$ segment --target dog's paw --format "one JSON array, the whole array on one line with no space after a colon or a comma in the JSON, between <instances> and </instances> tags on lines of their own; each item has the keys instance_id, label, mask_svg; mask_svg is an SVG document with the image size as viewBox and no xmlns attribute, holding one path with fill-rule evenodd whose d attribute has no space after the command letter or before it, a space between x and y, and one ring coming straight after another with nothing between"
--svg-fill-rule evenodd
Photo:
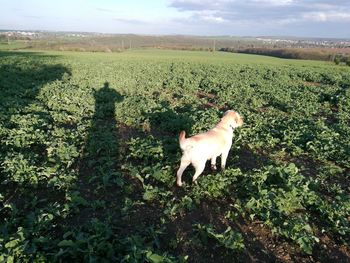
<instances>
[{"instance_id":1,"label":"dog's paw","mask_svg":"<svg viewBox=\"0 0 350 263\"><path fill-rule=\"evenodd\" d=\"M177 182L177 186L180 187L182 187L183 183L181 182Z\"/></svg>"},{"instance_id":2,"label":"dog's paw","mask_svg":"<svg viewBox=\"0 0 350 263\"><path fill-rule=\"evenodd\" d=\"M218 170L217 169L216 165L211 165L211 169L214 171Z\"/></svg>"}]
</instances>

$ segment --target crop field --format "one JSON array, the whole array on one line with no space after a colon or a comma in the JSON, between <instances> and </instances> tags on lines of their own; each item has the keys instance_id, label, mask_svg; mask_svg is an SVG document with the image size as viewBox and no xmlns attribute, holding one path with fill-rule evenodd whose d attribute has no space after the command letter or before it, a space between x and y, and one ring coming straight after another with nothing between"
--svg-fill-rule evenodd
<instances>
[{"instance_id":1,"label":"crop field","mask_svg":"<svg viewBox=\"0 0 350 263\"><path fill-rule=\"evenodd\" d=\"M286 60L261 56L215 52L137 50L120 53L36 52L0 51L0 262L274 262L349 262L350 258L350 68L323 62ZM210 171L210 162L196 184L191 183L193 169L186 170L183 176L184 186L180 188L174 183L181 155L177 136L182 129L189 136L213 128L226 109L237 110L244 118L244 125L234 131L233 143L225 170Z\"/></svg>"}]
</instances>

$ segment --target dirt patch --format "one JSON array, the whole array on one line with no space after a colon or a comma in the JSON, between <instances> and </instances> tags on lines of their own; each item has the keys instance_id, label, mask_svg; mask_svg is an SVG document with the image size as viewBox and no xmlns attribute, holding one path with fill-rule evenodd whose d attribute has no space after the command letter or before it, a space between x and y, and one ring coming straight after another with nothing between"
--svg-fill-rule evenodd
<instances>
[{"instance_id":1,"label":"dirt patch","mask_svg":"<svg viewBox=\"0 0 350 263\"><path fill-rule=\"evenodd\" d=\"M215 108L219 108L219 106L217 104L209 102L205 103L204 103L200 105L200 108L203 109Z\"/></svg>"},{"instance_id":2,"label":"dirt patch","mask_svg":"<svg viewBox=\"0 0 350 263\"><path fill-rule=\"evenodd\" d=\"M249 171L254 169L258 169L266 165L271 162L268 156L263 153L256 150L255 151L251 149L246 145L242 145L239 150L239 151L234 154L239 156L238 157L238 167L244 172Z\"/></svg>"},{"instance_id":3,"label":"dirt patch","mask_svg":"<svg viewBox=\"0 0 350 263\"><path fill-rule=\"evenodd\" d=\"M346 263L350 262L350 250L348 246L344 245L339 245L334 242L328 235L325 234L320 236L320 241L316 246L314 250L315 251L314 255L314 259L317 261L322 262L333 262Z\"/></svg>"},{"instance_id":4,"label":"dirt patch","mask_svg":"<svg viewBox=\"0 0 350 263\"><path fill-rule=\"evenodd\" d=\"M249 262L293 262L291 257L291 253L295 253L295 248L284 240L276 237L272 235L268 228L264 226L261 222L257 221L252 222L247 220L243 218L239 218L236 223L236 224L244 235L246 245L247 249L247 254L249 258Z\"/></svg>"},{"instance_id":5,"label":"dirt patch","mask_svg":"<svg viewBox=\"0 0 350 263\"><path fill-rule=\"evenodd\" d=\"M208 93L201 92L197 92L197 97L200 98L213 99L217 98L217 95L216 94Z\"/></svg>"},{"instance_id":6,"label":"dirt patch","mask_svg":"<svg viewBox=\"0 0 350 263\"><path fill-rule=\"evenodd\" d=\"M270 229L257 220L253 221L248 220L242 217L238 217L233 221L224 217L225 211L232 209L229 204L235 201L224 200L222 201L202 201L200 205L195 209L175 218L167 227L167 237L163 242L168 245L170 241L175 238L178 242L175 252L180 255L189 255L189 262L283 262L287 263L298 262L312 263L321 262L349 262L350 256L349 248L345 245L338 245L330 238L321 234L320 243L316 245L312 255L308 255L302 252L298 246L293 244L289 240L273 235ZM211 224L218 233L223 232L230 226L233 230L241 233L244 240L245 249L241 251L230 251L222 247L219 247L215 240L209 240L207 245L203 246L193 230L193 225L199 222L202 224Z\"/></svg>"},{"instance_id":7,"label":"dirt patch","mask_svg":"<svg viewBox=\"0 0 350 263\"><path fill-rule=\"evenodd\" d=\"M201 110L202 109L216 108L222 111L228 110L226 105L218 105L216 102L217 95L216 94L200 92L196 92L198 93L196 94L198 98L206 100L206 102L202 103L200 106Z\"/></svg>"},{"instance_id":8,"label":"dirt patch","mask_svg":"<svg viewBox=\"0 0 350 263\"><path fill-rule=\"evenodd\" d=\"M121 123L118 124L118 129L117 134L119 142L122 143L129 140L130 139L136 137L140 137L144 136L144 132L141 131L141 130L131 126Z\"/></svg>"},{"instance_id":9,"label":"dirt patch","mask_svg":"<svg viewBox=\"0 0 350 263\"><path fill-rule=\"evenodd\" d=\"M242 218L238 218L234 222L224 217L224 211L230 209L229 202L225 201L217 202L203 201L198 208L178 217L170 223L167 227L169 237L175 237L179 242L175 250L179 255L189 255L189 262L294 262L291 255L295 254L297 250L286 241L274 237L268 229L259 222L251 222ZM222 247L218 247L214 240L209 240L208 244L204 246L200 244L200 240L197 240L193 229L193 225L199 222L202 224L212 224L218 233L223 232L230 226L233 230L241 233L244 240L245 249L241 251L230 251Z\"/></svg>"},{"instance_id":10,"label":"dirt patch","mask_svg":"<svg viewBox=\"0 0 350 263\"><path fill-rule=\"evenodd\" d=\"M298 157L292 157L286 153L283 157L278 160L288 163L295 163L299 168L301 173L306 176L316 179L319 175L320 170L323 166L332 165L337 165L329 161L325 161L317 160L307 155L303 155ZM323 185L328 187L329 189L329 185L335 184L339 184L344 190L348 189L350 187L350 183L347 179L350 172L350 169L339 166L343 171L328 177L322 180L324 181ZM328 195L328 191L321 191L321 194Z\"/></svg>"},{"instance_id":11,"label":"dirt patch","mask_svg":"<svg viewBox=\"0 0 350 263\"><path fill-rule=\"evenodd\" d=\"M257 111L261 113L263 113L267 112L271 110L271 108L267 107L260 107L262 108L258 108Z\"/></svg>"},{"instance_id":12,"label":"dirt patch","mask_svg":"<svg viewBox=\"0 0 350 263\"><path fill-rule=\"evenodd\" d=\"M302 83L306 86L312 87L315 86L313 87L318 87L322 85L322 83L316 82L305 81Z\"/></svg>"}]
</instances>

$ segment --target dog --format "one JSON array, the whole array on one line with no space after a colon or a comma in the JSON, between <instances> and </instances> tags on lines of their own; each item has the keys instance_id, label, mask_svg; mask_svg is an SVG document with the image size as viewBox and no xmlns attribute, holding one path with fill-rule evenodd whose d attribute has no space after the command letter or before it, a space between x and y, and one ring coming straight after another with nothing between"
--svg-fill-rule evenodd
<instances>
[{"instance_id":1,"label":"dog","mask_svg":"<svg viewBox=\"0 0 350 263\"><path fill-rule=\"evenodd\" d=\"M221 168L225 170L226 161L232 144L233 130L234 129L243 125L243 118L236 112L228 109L224 114L219 123L212 129L207 132L203 133L187 138L185 138L185 131L181 131L179 135L179 144L182 151L181 163L177 173L177 184L180 188L182 185L181 179L184 171L191 163L195 169L195 173L192 180L195 183L200 174L203 172L207 160L211 159L211 168L216 171L216 158L221 154Z\"/></svg>"}]
</instances>

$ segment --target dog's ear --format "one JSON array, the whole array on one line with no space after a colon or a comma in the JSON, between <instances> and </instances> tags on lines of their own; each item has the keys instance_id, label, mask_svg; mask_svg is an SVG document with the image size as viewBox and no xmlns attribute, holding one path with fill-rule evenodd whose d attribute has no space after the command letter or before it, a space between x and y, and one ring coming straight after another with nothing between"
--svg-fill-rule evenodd
<instances>
[{"instance_id":1,"label":"dog's ear","mask_svg":"<svg viewBox=\"0 0 350 263\"><path fill-rule=\"evenodd\" d=\"M235 118L236 114L236 112L232 110L228 110L223 114L223 118Z\"/></svg>"},{"instance_id":2,"label":"dog's ear","mask_svg":"<svg viewBox=\"0 0 350 263\"><path fill-rule=\"evenodd\" d=\"M234 117L235 121L238 125L238 126L242 126L244 122L242 117L239 113L235 112L233 113L235 113Z\"/></svg>"},{"instance_id":3,"label":"dog's ear","mask_svg":"<svg viewBox=\"0 0 350 263\"><path fill-rule=\"evenodd\" d=\"M229 125L230 127L232 120L234 120L233 113L235 113L231 110L229 110L224 113L222 119L221 117L221 122L226 125Z\"/></svg>"},{"instance_id":4,"label":"dog's ear","mask_svg":"<svg viewBox=\"0 0 350 263\"><path fill-rule=\"evenodd\" d=\"M243 120L241 116L236 112L232 110L229 110L225 112L222 118L222 120L223 122L229 124L227 125L239 126L243 125Z\"/></svg>"},{"instance_id":5,"label":"dog's ear","mask_svg":"<svg viewBox=\"0 0 350 263\"><path fill-rule=\"evenodd\" d=\"M233 110L228 110L226 111L225 111L222 117L222 120L226 118L224 117L227 117L232 111Z\"/></svg>"},{"instance_id":6,"label":"dog's ear","mask_svg":"<svg viewBox=\"0 0 350 263\"><path fill-rule=\"evenodd\" d=\"M181 131L179 135L179 139L180 141L185 139L186 134L185 131Z\"/></svg>"}]
</instances>

